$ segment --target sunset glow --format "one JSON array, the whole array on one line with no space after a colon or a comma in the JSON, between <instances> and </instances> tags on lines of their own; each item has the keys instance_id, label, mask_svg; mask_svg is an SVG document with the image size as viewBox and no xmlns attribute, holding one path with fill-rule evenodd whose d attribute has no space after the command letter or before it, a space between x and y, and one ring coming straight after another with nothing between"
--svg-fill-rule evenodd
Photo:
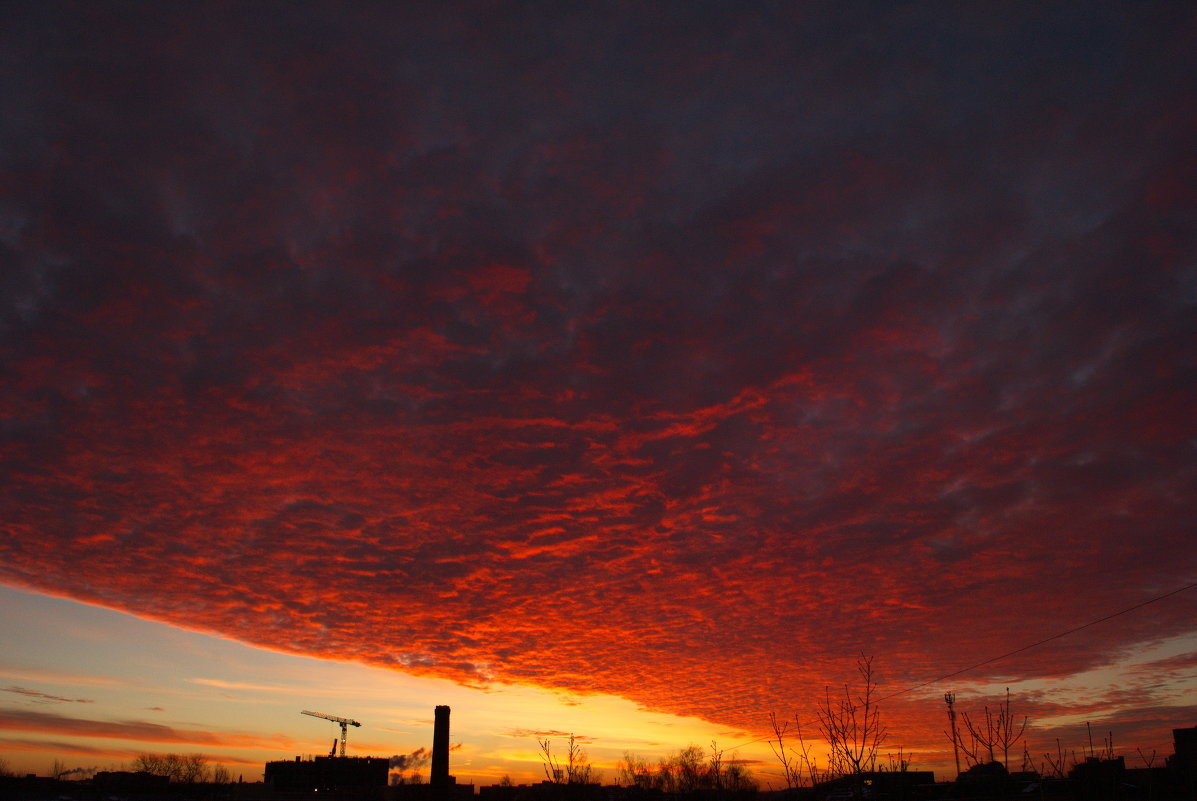
<instances>
[{"instance_id":1,"label":"sunset glow","mask_svg":"<svg viewBox=\"0 0 1197 801\"><path fill-rule=\"evenodd\" d=\"M24 3L0 33L8 80L0 95L0 420L0 599L0 756L18 770L125 764L141 750L201 752L256 781L264 761L326 751L337 730L301 708L361 717L355 751L386 756L428 746L433 705L454 707L454 772L463 780L540 779L535 737L578 735L608 779L625 749L656 757L692 744L733 748L765 785L779 782L766 742L769 712L811 724L823 689L851 681L859 654L874 658L891 737L925 769L948 769L943 692L976 709L1012 689L1035 756L1059 739L1079 745L1087 721L1123 744L1170 750L1170 729L1197 724L1197 588L1197 475L1197 13L1186 4L1032 4L1010 7L766 3L751 13L723 3L578 10L575 4L231 4L210 12L184 3Z\"/></svg>"}]
</instances>

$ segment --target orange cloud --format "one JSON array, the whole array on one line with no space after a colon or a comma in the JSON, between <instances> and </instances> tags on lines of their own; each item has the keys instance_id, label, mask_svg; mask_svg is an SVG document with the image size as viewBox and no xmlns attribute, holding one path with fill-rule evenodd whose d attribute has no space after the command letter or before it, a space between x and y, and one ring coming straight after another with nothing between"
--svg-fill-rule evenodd
<instances>
[{"instance_id":1,"label":"orange cloud","mask_svg":"<svg viewBox=\"0 0 1197 801\"><path fill-rule=\"evenodd\" d=\"M232 747L277 748L281 746L293 746L295 742L283 737L265 738L228 732L218 733L179 729L143 721L104 721L70 717L27 710L1 709L0 714L0 728L35 733L132 740L168 744L181 744Z\"/></svg>"}]
</instances>

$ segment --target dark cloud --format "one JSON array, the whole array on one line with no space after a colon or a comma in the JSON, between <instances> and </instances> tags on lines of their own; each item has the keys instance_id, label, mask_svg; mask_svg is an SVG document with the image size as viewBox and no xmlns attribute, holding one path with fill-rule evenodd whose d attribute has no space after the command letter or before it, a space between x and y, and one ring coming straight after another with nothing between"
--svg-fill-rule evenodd
<instances>
[{"instance_id":1,"label":"dark cloud","mask_svg":"<svg viewBox=\"0 0 1197 801\"><path fill-rule=\"evenodd\" d=\"M657 11L615 2L601 12L514 3L442 11L387 7L331 14L311 4L258 5L210 15L154 3L101 7L48 3L14 14L1 35L10 78L0 101L0 354L4 527L0 579L274 647L470 681L527 680L571 692L614 692L651 707L759 728L761 709L793 707L868 650L894 686L938 676L1193 582L1197 423L1197 270L1193 13L1179 4L1054 4L1001 12L845 3L815 13L769 3L750 14L707 3ZM1002 676L1059 676L1106 663L1140 643L1192 633L1192 597L1185 595L1001 664Z\"/></svg>"},{"instance_id":2,"label":"dark cloud","mask_svg":"<svg viewBox=\"0 0 1197 801\"><path fill-rule=\"evenodd\" d=\"M563 738L568 739L573 733L556 730L535 730L529 729L517 728L507 730L508 736L519 739L525 739L530 737L551 739L552 738Z\"/></svg>"},{"instance_id":3,"label":"dark cloud","mask_svg":"<svg viewBox=\"0 0 1197 801\"><path fill-rule=\"evenodd\" d=\"M16 686L9 687L0 689L0 691L17 694L28 697L36 702L55 702L78 703L94 703L94 699L71 698L61 697L22 687Z\"/></svg>"},{"instance_id":4,"label":"dark cloud","mask_svg":"<svg viewBox=\"0 0 1197 801\"><path fill-rule=\"evenodd\" d=\"M270 743L278 744L277 738L264 738L231 732L221 732L217 733L178 729L168 726L141 721L107 721L78 718L28 710L0 709L0 729L14 730L32 734L52 734L164 743L182 743L200 745L217 745L241 747L271 747Z\"/></svg>"},{"instance_id":5,"label":"dark cloud","mask_svg":"<svg viewBox=\"0 0 1197 801\"><path fill-rule=\"evenodd\" d=\"M145 752L136 748L98 747L82 743L77 740L53 740L0 737L0 744L24 751L38 751L59 756L68 755L75 755L119 761L133 761ZM260 761L239 756L227 756L222 754L218 760L224 764L237 764L249 766L260 766Z\"/></svg>"},{"instance_id":6,"label":"dark cloud","mask_svg":"<svg viewBox=\"0 0 1197 801\"><path fill-rule=\"evenodd\" d=\"M136 756L136 752L132 750L122 750L96 747L80 743L76 741L55 741L49 740L0 737L0 743L24 751L34 750L63 755L85 755L115 759L131 759Z\"/></svg>"}]
</instances>

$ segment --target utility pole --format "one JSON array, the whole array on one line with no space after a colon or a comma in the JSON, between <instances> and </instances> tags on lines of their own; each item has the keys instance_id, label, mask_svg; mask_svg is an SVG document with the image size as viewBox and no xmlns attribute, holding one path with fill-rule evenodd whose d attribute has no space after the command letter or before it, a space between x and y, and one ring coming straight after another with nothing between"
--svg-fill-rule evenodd
<instances>
[{"instance_id":1,"label":"utility pole","mask_svg":"<svg viewBox=\"0 0 1197 801\"><path fill-rule=\"evenodd\" d=\"M947 692L944 697L947 707L947 711L950 724L957 776L960 776L960 764L959 757L958 736L956 720L956 714L954 710L955 693Z\"/></svg>"}]
</instances>

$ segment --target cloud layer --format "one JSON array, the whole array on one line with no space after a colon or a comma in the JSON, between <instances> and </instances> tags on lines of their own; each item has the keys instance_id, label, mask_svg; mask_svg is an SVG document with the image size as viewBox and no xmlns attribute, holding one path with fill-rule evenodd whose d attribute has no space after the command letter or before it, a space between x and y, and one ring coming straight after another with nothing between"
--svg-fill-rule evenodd
<instances>
[{"instance_id":1,"label":"cloud layer","mask_svg":"<svg viewBox=\"0 0 1197 801\"><path fill-rule=\"evenodd\" d=\"M845 5L812 16L780 3L750 15L707 3L656 11L615 3L601 13L521 3L332 13L314 4L232 6L219 15L130 3L111 8L48 3L21 9L2 35L12 83L0 97L0 383L1 579L276 648L479 682L495 679L622 695L654 708L759 728L768 709L801 708L865 650L894 688L925 680L1195 581L1197 484L1197 150L1192 11L1178 4L1050 4L1004 12ZM1059 677L1106 663L1143 642L1194 632L1191 593L991 667L988 676Z\"/></svg>"},{"instance_id":2,"label":"cloud layer","mask_svg":"<svg viewBox=\"0 0 1197 801\"><path fill-rule=\"evenodd\" d=\"M195 744L209 746L276 748L280 746L293 745L292 741L277 735L266 737L226 732L211 732L179 729L143 721L106 721L78 718L37 711L8 709L0 711L0 730L15 730L30 734L46 734L152 742L158 744Z\"/></svg>"}]
</instances>

